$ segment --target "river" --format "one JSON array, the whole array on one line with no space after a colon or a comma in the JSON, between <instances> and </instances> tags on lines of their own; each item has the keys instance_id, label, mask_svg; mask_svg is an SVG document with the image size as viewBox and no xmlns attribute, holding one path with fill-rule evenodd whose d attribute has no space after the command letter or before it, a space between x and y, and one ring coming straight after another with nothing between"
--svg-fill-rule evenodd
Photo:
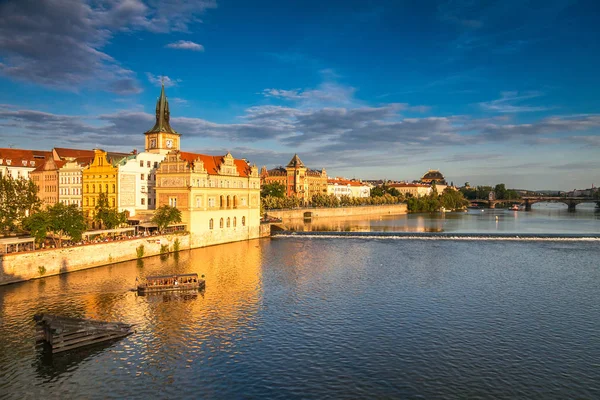
<instances>
[{"instance_id":1,"label":"river","mask_svg":"<svg viewBox=\"0 0 600 400\"><path fill-rule=\"evenodd\" d=\"M295 231L337 230L351 233L343 237L292 235L192 250L164 258L156 257L0 287L0 397L5 398L379 398L600 398L600 245L600 219L593 209L580 206L574 214L553 205L536 204L532 212L491 211L424 215L418 214L295 224ZM110 345L94 347L51 357L36 348L33 315L42 312L136 324L136 333ZM206 290L196 295L138 296L132 291L136 276L193 271L206 275ZM467 234L460 240L437 240L434 236L404 240L388 235L392 232L439 232ZM510 240L504 237L489 240L489 233L524 234L554 234L551 239ZM371 232L366 237L350 232Z\"/></svg>"}]
</instances>

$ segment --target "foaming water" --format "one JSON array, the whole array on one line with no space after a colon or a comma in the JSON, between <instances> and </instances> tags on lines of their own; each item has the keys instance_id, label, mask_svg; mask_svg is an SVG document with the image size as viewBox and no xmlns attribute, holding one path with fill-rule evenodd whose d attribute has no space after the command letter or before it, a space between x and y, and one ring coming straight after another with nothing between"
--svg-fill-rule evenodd
<instances>
[{"instance_id":1,"label":"foaming water","mask_svg":"<svg viewBox=\"0 0 600 400\"><path fill-rule=\"evenodd\" d=\"M364 232L297 232L282 231L275 234L276 238L315 238L330 239L334 238L353 239L375 239L408 240L458 240L481 241L589 241L600 241L600 234L548 234L544 235L536 234L488 234L466 233L423 233L375 232L366 233Z\"/></svg>"},{"instance_id":2,"label":"foaming water","mask_svg":"<svg viewBox=\"0 0 600 400\"><path fill-rule=\"evenodd\" d=\"M297 234L181 252L178 256L152 258L0 287L0 398L349 398L600 398L600 277L598 237L570 237L574 232L558 237L495 237L488 240L468 232L426 237L413 233L350 233L346 236L335 234L304 236ZM34 314L42 312L135 324L136 333L113 343L52 356L35 347ZM205 274L206 290L198 293L139 296L130 290L139 276L191 272Z\"/></svg>"}]
</instances>

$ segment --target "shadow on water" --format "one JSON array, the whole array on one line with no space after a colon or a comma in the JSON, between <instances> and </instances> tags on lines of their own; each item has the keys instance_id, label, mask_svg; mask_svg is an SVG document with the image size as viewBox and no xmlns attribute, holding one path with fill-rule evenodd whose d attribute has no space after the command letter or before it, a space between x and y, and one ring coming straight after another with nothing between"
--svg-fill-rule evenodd
<instances>
[{"instance_id":1,"label":"shadow on water","mask_svg":"<svg viewBox=\"0 0 600 400\"><path fill-rule=\"evenodd\" d=\"M43 378L48 382L58 379L63 375L73 371L82 363L95 357L108 350L122 339L116 338L117 339L59 353L53 354L51 346L46 341L38 345L37 351L37 355L34 366L39 376Z\"/></svg>"}]
</instances>

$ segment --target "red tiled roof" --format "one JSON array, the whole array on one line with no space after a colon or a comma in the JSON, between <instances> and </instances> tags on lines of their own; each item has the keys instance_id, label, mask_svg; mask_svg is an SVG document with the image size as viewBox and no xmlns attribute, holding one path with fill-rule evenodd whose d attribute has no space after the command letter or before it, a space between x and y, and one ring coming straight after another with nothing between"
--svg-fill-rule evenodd
<instances>
[{"instance_id":1,"label":"red tiled roof","mask_svg":"<svg viewBox=\"0 0 600 400\"><path fill-rule=\"evenodd\" d=\"M94 150L67 149L69 148L54 148L54 150L60 159L66 158L70 158L91 157L93 160L94 154Z\"/></svg>"},{"instance_id":2,"label":"red tiled roof","mask_svg":"<svg viewBox=\"0 0 600 400\"><path fill-rule=\"evenodd\" d=\"M186 161L190 164L193 164L195 160L200 159L204 163L204 167L207 171L209 175L217 175L219 172L219 167L223 160L224 156L215 156L185 152L180 152L179 154L181 159ZM247 162L243 160L239 159L234 159L234 162L237 168L238 172L241 177L248 177L250 172L250 168Z\"/></svg>"},{"instance_id":3,"label":"red tiled roof","mask_svg":"<svg viewBox=\"0 0 600 400\"><path fill-rule=\"evenodd\" d=\"M7 160L11 161L10 166L16 167L20 166L21 167L27 166L28 167L37 167L41 164L48 158L52 157L52 153L48 151L32 150L5 148L0 148L0 165L8 165ZM23 165L23 161L26 161L27 165ZM30 165L33 160L34 165Z\"/></svg>"},{"instance_id":4,"label":"red tiled roof","mask_svg":"<svg viewBox=\"0 0 600 400\"><path fill-rule=\"evenodd\" d=\"M343 179L328 179L328 184L335 184L347 186L365 186L365 184L361 182Z\"/></svg>"}]
</instances>

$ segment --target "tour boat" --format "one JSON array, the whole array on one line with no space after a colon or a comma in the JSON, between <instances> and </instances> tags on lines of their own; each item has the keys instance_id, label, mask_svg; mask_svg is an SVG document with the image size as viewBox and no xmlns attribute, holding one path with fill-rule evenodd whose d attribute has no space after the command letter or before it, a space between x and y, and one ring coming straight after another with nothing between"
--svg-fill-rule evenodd
<instances>
[{"instance_id":1,"label":"tour boat","mask_svg":"<svg viewBox=\"0 0 600 400\"><path fill-rule=\"evenodd\" d=\"M198 278L198 274L194 273L189 274L180 274L157 276L147 276L137 287L138 294L144 294L160 292L178 291L203 290L205 287L205 280Z\"/></svg>"}]
</instances>

